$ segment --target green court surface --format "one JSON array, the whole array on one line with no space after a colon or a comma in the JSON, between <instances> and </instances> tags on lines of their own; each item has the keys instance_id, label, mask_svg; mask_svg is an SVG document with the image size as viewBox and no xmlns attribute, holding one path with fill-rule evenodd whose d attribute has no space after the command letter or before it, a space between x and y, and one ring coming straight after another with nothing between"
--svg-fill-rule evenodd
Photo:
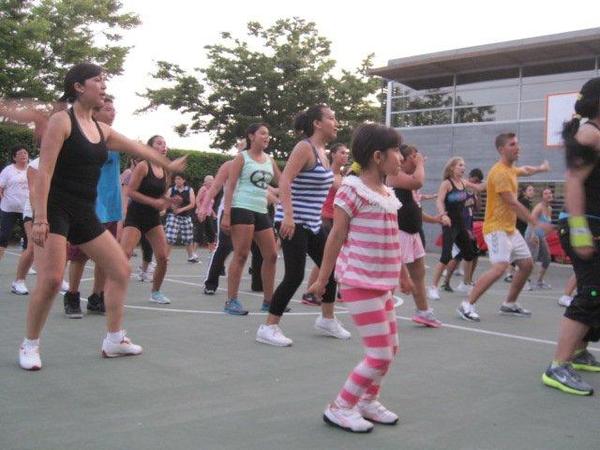
<instances>
[{"instance_id":1,"label":"green court surface","mask_svg":"<svg viewBox=\"0 0 600 450\"><path fill-rule=\"evenodd\" d=\"M354 335L348 342L319 335L312 327L319 309L300 304L298 291L281 323L284 333L295 341L291 348L276 348L255 342L255 332L266 316L258 312L263 296L252 292L247 274L242 281L240 300L252 312L246 318L222 314L227 278L221 278L221 289L212 297L201 293L210 255L203 249L201 264L187 264L183 250L174 250L163 291L173 302L166 306L149 303L150 284L131 279L124 324L132 340L145 348L142 356L107 360L101 358L100 348L105 329L103 316L85 316L80 320L67 319L63 314L62 295L57 298L42 336L41 351L44 368L37 372L25 372L17 365L18 347L23 335L28 297L9 293L17 259L16 249L10 249L0 264L0 449L82 450L87 449L258 449L459 449L599 449L600 393L591 397L575 397L541 385L540 377L553 355L562 308L556 304L571 268L552 264L547 279L553 290L523 292L521 302L534 312L531 318L505 317L497 312L508 285L500 280L479 302L480 323L467 323L455 315L462 294L442 292L442 299L432 304L444 327L430 330L409 321L415 306L407 296L397 310L401 350L384 382L381 401L401 416L398 426L377 426L369 435L354 435L326 425L322 420L323 409L336 395L349 372L362 357L361 343L342 303L337 308L338 317ZM584 379L600 392L600 374L583 373ZM89 295L92 284L90 267L82 283L82 297ZM278 260L278 280L283 274L283 259ZM600 345L593 343L592 352L600 358ZM429 255L426 262L433 267L437 255ZM36 277L30 275L27 286L32 290ZM479 273L489 265L485 260L480 263Z\"/></svg>"}]
</instances>

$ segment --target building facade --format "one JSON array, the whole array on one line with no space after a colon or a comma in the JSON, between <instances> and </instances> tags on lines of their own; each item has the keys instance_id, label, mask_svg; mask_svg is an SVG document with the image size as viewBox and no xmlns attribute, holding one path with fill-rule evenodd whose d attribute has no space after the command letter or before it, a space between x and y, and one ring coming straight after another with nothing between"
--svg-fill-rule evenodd
<instances>
[{"instance_id":1,"label":"building facade","mask_svg":"<svg viewBox=\"0 0 600 450\"><path fill-rule=\"evenodd\" d=\"M546 158L552 166L551 172L533 177L536 182L547 182L558 187L557 204L560 204L560 183L564 176L564 155L561 148L546 147L546 109L547 95L577 92L584 82L600 75L600 28L591 29L391 60L386 67L371 70L373 74L383 77L387 83L386 123L400 130L405 142L415 145L427 158L426 166L427 180L423 192L434 193L439 185L443 167L450 157L463 156L468 170L479 167L485 174L498 158L494 145L494 138L501 132L516 132L521 144L520 164L538 164ZM428 249L439 232L439 227L427 227ZM426 211L435 212L435 204L423 204Z\"/></svg>"}]
</instances>

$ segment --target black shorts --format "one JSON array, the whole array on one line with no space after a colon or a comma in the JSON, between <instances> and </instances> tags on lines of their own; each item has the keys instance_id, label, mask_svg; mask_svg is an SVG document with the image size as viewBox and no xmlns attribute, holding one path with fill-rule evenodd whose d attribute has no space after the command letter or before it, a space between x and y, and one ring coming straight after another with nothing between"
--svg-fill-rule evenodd
<instances>
[{"instance_id":1,"label":"black shorts","mask_svg":"<svg viewBox=\"0 0 600 450\"><path fill-rule=\"evenodd\" d=\"M600 246L599 241L595 240L596 251L592 258L588 260L583 260L579 258L571 248L569 236L569 229L566 219L559 221L559 233L561 245L572 261L577 281L577 293L570 305L565 311L564 316L570 319L591 327L584 340L597 342L600 338L600 281L597 276L600 272ZM593 236L600 236L600 226L594 226L590 223Z\"/></svg>"},{"instance_id":2,"label":"black shorts","mask_svg":"<svg viewBox=\"0 0 600 450\"><path fill-rule=\"evenodd\" d=\"M137 228L143 236L149 231L157 226L162 225L161 217L158 210L150 207L141 207L136 204L132 203L128 207L123 227L132 227Z\"/></svg>"},{"instance_id":3,"label":"black shorts","mask_svg":"<svg viewBox=\"0 0 600 450\"><path fill-rule=\"evenodd\" d=\"M49 232L55 234L64 236L71 244L80 245L91 241L102 234L105 230L95 212L95 204L82 202L74 203L61 202L49 196L48 201L47 215L49 226Z\"/></svg>"},{"instance_id":4,"label":"black shorts","mask_svg":"<svg viewBox=\"0 0 600 450\"><path fill-rule=\"evenodd\" d=\"M258 213L254 211L242 208L231 208L231 225L254 225L255 231L262 231L273 227L272 221L268 214Z\"/></svg>"}]
</instances>

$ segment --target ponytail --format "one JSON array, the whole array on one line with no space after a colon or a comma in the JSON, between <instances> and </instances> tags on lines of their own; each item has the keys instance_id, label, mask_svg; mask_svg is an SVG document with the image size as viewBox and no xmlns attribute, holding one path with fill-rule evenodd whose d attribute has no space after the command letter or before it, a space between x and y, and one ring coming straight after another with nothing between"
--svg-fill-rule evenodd
<instances>
[{"instance_id":1,"label":"ponytail","mask_svg":"<svg viewBox=\"0 0 600 450\"><path fill-rule=\"evenodd\" d=\"M294 130L299 134L301 134L307 137L311 137L314 133L314 127L313 122L316 120L322 120L323 114L323 110L328 106L324 104L317 104L297 114L294 121Z\"/></svg>"}]
</instances>

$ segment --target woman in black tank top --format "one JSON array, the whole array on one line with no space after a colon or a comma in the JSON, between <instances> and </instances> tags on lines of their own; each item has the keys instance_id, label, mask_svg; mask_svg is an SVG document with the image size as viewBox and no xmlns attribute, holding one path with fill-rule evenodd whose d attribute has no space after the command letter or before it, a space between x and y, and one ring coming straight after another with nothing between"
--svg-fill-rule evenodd
<instances>
[{"instance_id":1,"label":"woman in black tank top","mask_svg":"<svg viewBox=\"0 0 600 450\"><path fill-rule=\"evenodd\" d=\"M42 139L39 169L35 184L35 195L31 199L34 215L32 238L35 244L35 259L37 270L37 281L28 306L26 337L20 348L19 360L21 367L27 370L39 370L42 366L39 354L39 337L51 307L53 299L61 286L66 258L67 240L79 245L83 251L93 259L107 276L105 299L108 333L102 344L103 356L112 357L142 353L142 348L131 343L123 330L123 303L127 288L130 270L124 254L111 234L103 229L95 213L96 188L101 166L106 158L107 147L112 150L126 152L148 159L171 170L181 171L185 166L185 160L170 161L148 148L119 134L109 126L95 122L92 118L93 110L103 106L106 88L102 68L91 64L78 64L68 71L64 81L65 94L63 98L73 104L72 110L59 112L51 116Z\"/></svg>"},{"instance_id":2,"label":"woman in black tank top","mask_svg":"<svg viewBox=\"0 0 600 450\"><path fill-rule=\"evenodd\" d=\"M152 248L156 261L156 268L154 273L150 301L161 304L167 304L171 301L161 293L160 289L166 273L169 250L165 233L161 220L160 213L179 203L181 198L167 196L168 179L167 174L163 168L147 161L142 161L133 170L127 191L131 201L128 208L120 243L127 257L131 258L134 249L138 244L143 235L147 238ZM166 142L162 136L156 135L149 139L147 144L154 149L157 154L166 155L167 149Z\"/></svg>"}]
</instances>

